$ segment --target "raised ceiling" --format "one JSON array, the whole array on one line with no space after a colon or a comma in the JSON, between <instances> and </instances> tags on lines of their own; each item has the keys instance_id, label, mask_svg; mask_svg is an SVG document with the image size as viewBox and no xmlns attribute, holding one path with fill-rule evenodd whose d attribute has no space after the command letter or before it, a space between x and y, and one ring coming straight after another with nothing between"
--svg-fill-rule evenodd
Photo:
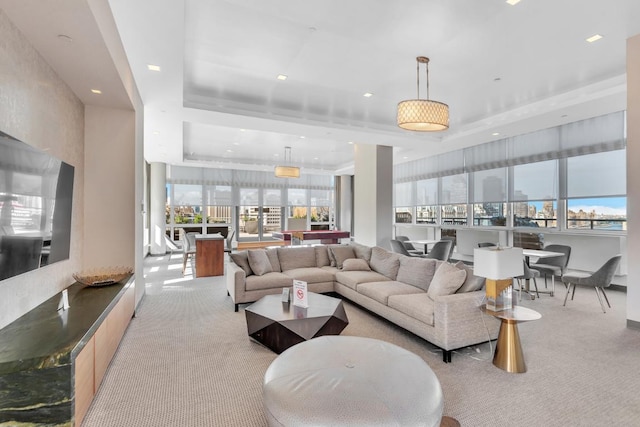
<instances>
[{"instance_id":1,"label":"raised ceiling","mask_svg":"<svg viewBox=\"0 0 640 427\"><path fill-rule=\"evenodd\" d=\"M145 156L149 161L206 166L269 169L282 161L285 146L292 146L292 159L307 172L348 173L353 163L353 143L392 145L398 162L624 109L626 104L625 54L627 38L640 33L640 1L632 0L606 2L599 0L523 0L513 7L502 0L405 0L401 2L362 0L311 0L303 1L280 0L108 0L138 88L145 105ZM414 133L395 126L396 103L416 96L416 55L430 57L430 98L450 104L450 130L439 133ZM15 2L0 0L0 4L21 29L24 25L40 35L87 31L78 20L61 17L60 7L39 2L31 11ZM71 11L87 6L84 0L62 0ZM72 67L52 63L64 79ZM99 78L95 71L81 76L75 68L73 79ZM604 38L591 44L584 40L597 33ZM148 64L158 65L162 71L149 71ZM89 5L107 0L86 0ZM61 28L48 29L60 22Z\"/></svg>"}]
</instances>

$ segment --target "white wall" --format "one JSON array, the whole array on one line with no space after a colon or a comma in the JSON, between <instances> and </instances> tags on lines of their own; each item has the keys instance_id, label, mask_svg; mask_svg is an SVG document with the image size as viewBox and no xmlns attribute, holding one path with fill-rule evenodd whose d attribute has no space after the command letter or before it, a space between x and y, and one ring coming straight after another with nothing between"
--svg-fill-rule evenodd
<instances>
[{"instance_id":1,"label":"white wall","mask_svg":"<svg viewBox=\"0 0 640 427\"><path fill-rule=\"evenodd\" d=\"M73 283L72 273L81 269L83 252L84 160L83 134L84 130L84 106L53 71L0 9L0 98L0 130L33 146L45 149L51 154L75 167L70 259L24 274L0 282L0 329Z\"/></svg>"},{"instance_id":2,"label":"white wall","mask_svg":"<svg viewBox=\"0 0 640 427\"><path fill-rule=\"evenodd\" d=\"M640 184L640 169L637 164L640 157L640 34L627 40L627 216L628 220L627 243L627 248L629 256L627 283L627 326L640 329Z\"/></svg>"},{"instance_id":3,"label":"white wall","mask_svg":"<svg viewBox=\"0 0 640 427\"><path fill-rule=\"evenodd\" d=\"M134 267L135 261L136 214L138 206L135 191L135 111L92 106L86 106L85 114L85 210L84 233L85 237L84 260L84 268L115 266L123 266Z\"/></svg>"},{"instance_id":4,"label":"white wall","mask_svg":"<svg viewBox=\"0 0 640 427\"><path fill-rule=\"evenodd\" d=\"M354 180L354 238L357 242L371 246L378 245L389 249L389 241L392 237L393 221L392 193L393 189L393 152L391 147L362 144L357 144L354 149L354 167L355 173Z\"/></svg>"}]
</instances>

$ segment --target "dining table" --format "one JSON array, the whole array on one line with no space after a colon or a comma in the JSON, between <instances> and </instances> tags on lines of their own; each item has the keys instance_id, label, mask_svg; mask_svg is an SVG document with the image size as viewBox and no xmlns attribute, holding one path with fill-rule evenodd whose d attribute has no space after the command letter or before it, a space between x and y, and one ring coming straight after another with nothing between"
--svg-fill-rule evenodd
<instances>
[{"instance_id":1,"label":"dining table","mask_svg":"<svg viewBox=\"0 0 640 427\"><path fill-rule=\"evenodd\" d=\"M423 245L424 249L424 254L428 254L428 246L436 243L440 240L428 239L424 239L420 240L410 240L406 242L415 245Z\"/></svg>"},{"instance_id":2,"label":"dining table","mask_svg":"<svg viewBox=\"0 0 640 427\"><path fill-rule=\"evenodd\" d=\"M532 257L537 260L552 257L561 256L565 255L563 253L557 252L534 249L523 249L523 253L527 266L531 266L530 261ZM533 295L530 291L529 280L525 280L525 288L523 291L530 295L533 300ZM550 292L542 291L537 292L539 293L548 293L552 296L554 296L555 290L555 282L552 276L552 287Z\"/></svg>"}]
</instances>

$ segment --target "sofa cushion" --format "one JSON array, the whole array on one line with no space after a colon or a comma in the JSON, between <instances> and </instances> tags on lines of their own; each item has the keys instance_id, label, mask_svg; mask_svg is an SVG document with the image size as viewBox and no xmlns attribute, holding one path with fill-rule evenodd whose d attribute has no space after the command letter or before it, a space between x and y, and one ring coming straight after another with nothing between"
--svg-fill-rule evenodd
<instances>
[{"instance_id":1,"label":"sofa cushion","mask_svg":"<svg viewBox=\"0 0 640 427\"><path fill-rule=\"evenodd\" d=\"M429 325L434 326L434 301L425 293L420 294L400 295L393 295L388 298L388 306L397 310L413 318Z\"/></svg>"},{"instance_id":2,"label":"sofa cushion","mask_svg":"<svg viewBox=\"0 0 640 427\"><path fill-rule=\"evenodd\" d=\"M397 281L413 285L419 287L426 292L436 271L436 260L416 257L400 257L400 266L397 275Z\"/></svg>"},{"instance_id":3,"label":"sofa cushion","mask_svg":"<svg viewBox=\"0 0 640 427\"><path fill-rule=\"evenodd\" d=\"M331 266L331 261L329 255L328 247L324 245L314 246L316 257L316 266L318 267Z\"/></svg>"},{"instance_id":4,"label":"sofa cushion","mask_svg":"<svg viewBox=\"0 0 640 427\"><path fill-rule=\"evenodd\" d=\"M328 248L332 254L335 261L335 266L339 269L343 269L343 264L346 259L351 259L356 258L355 252L352 247L348 246L336 246Z\"/></svg>"},{"instance_id":5,"label":"sofa cushion","mask_svg":"<svg viewBox=\"0 0 640 427\"><path fill-rule=\"evenodd\" d=\"M380 247L377 246L372 248L372 253L370 263L370 267L375 271L382 274L392 280L396 280L398 270L400 264L399 259L399 255L388 251Z\"/></svg>"},{"instance_id":6,"label":"sofa cushion","mask_svg":"<svg viewBox=\"0 0 640 427\"><path fill-rule=\"evenodd\" d=\"M263 249L249 249L248 252L248 261L251 268L255 275L262 276L262 275L273 271L270 261L265 250Z\"/></svg>"},{"instance_id":7,"label":"sofa cushion","mask_svg":"<svg viewBox=\"0 0 640 427\"><path fill-rule=\"evenodd\" d=\"M259 276L255 275L247 276L245 284L245 288L247 291L268 289L272 289L282 287L289 287L293 285L292 278L282 273L272 272Z\"/></svg>"},{"instance_id":8,"label":"sofa cushion","mask_svg":"<svg viewBox=\"0 0 640 427\"><path fill-rule=\"evenodd\" d=\"M424 291L414 286L396 281L384 281L382 282L377 282L363 283L358 285L357 288L358 293L362 294L379 302L382 304L387 305L389 297L393 295L402 295L424 293Z\"/></svg>"},{"instance_id":9,"label":"sofa cushion","mask_svg":"<svg viewBox=\"0 0 640 427\"><path fill-rule=\"evenodd\" d=\"M466 278L466 271L458 268L451 264L445 262L441 264L439 268L436 271L427 292L428 295L432 300L439 296L454 294L462 285Z\"/></svg>"},{"instance_id":10,"label":"sofa cushion","mask_svg":"<svg viewBox=\"0 0 640 427\"><path fill-rule=\"evenodd\" d=\"M343 271L371 271L369 264L366 260L357 258L349 259L344 260L342 268Z\"/></svg>"},{"instance_id":11,"label":"sofa cushion","mask_svg":"<svg viewBox=\"0 0 640 427\"><path fill-rule=\"evenodd\" d=\"M296 280L304 281L311 284L315 283L332 282L334 281L334 273L317 267L310 268L303 268L287 270L282 273Z\"/></svg>"},{"instance_id":12,"label":"sofa cushion","mask_svg":"<svg viewBox=\"0 0 640 427\"><path fill-rule=\"evenodd\" d=\"M272 271L277 272L281 272L280 262L279 261L277 252L277 248L267 248L266 251L268 257L272 267Z\"/></svg>"},{"instance_id":13,"label":"sofa cushion","mask_svg":"<svg viewBox=\"0 0 640 427\"><path fill-rule=\"evenodd\" d=\"M230 257L233 262L241 268L242 268L247 276L253 275L253 272L249 264L248 257L248 251L241 251L235 252L230 254Z\"/></svg>"},{"instance_id":14,"label":"sofa cushion","mask_svg":"<svg viewBox=\"0 0 640 427\"><path fill-rule=\"evenodd\" d=\"M370 262L372 252L372 248L368 246L355 242L350 242L349 245L353 248L357 258L363 259L367 261L368 262Z\"/></svg>"},{"instance_id":15,"label":"sofa cushion","mask_svg":"<svg viewBox=\"0 0 640 427\"><path fill-rule=\"evenodd\" d=\"M391 281L387 277L379 273L372 271L339 271L335 273L335 280L340 283L354 290L357 290L357 286L362 283L372 282L387 281Z\"/></svg>"},{"instance_id":16,"label":"sofa cushion","mask_svg":"<svg viewBox=\"0 0 640 427\"><path fill-rule=\"evenodd\" d=\"M309 267L317 267L315 247L277 247L278 258L280 262L281 269L283 272L288 270Z\"/></svg>"},{"instance_id":17,"label":"sofa cushion","mask_svg":"<svg viewBox=\"0 0 640 427\"><path fill-rule=\"evenodd\" d=\"M455 293L460 293L477 291L482 289L485 283L485 278L473 275L473 268L465 264L461 261L458 261L455 265L458 269L463 269L467 272L466 278L463 284Z\"/></svg>"}]
</instances>

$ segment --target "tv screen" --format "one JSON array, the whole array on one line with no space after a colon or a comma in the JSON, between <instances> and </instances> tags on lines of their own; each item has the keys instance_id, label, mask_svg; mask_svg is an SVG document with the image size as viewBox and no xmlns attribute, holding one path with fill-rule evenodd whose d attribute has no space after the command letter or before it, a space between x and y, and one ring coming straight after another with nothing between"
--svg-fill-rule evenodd
<instances>
[{"instance_id":1,"label":"tv screen","mask_svg":"<svg viewBox=\"0 0 640 427\"><path fill-rule=\"evenodd\" d=\"M37 149L0 131L0 281L55 262L69 258L74 174L74 167L56 158L45 151Z\"/></svg>"}]
</instances>

